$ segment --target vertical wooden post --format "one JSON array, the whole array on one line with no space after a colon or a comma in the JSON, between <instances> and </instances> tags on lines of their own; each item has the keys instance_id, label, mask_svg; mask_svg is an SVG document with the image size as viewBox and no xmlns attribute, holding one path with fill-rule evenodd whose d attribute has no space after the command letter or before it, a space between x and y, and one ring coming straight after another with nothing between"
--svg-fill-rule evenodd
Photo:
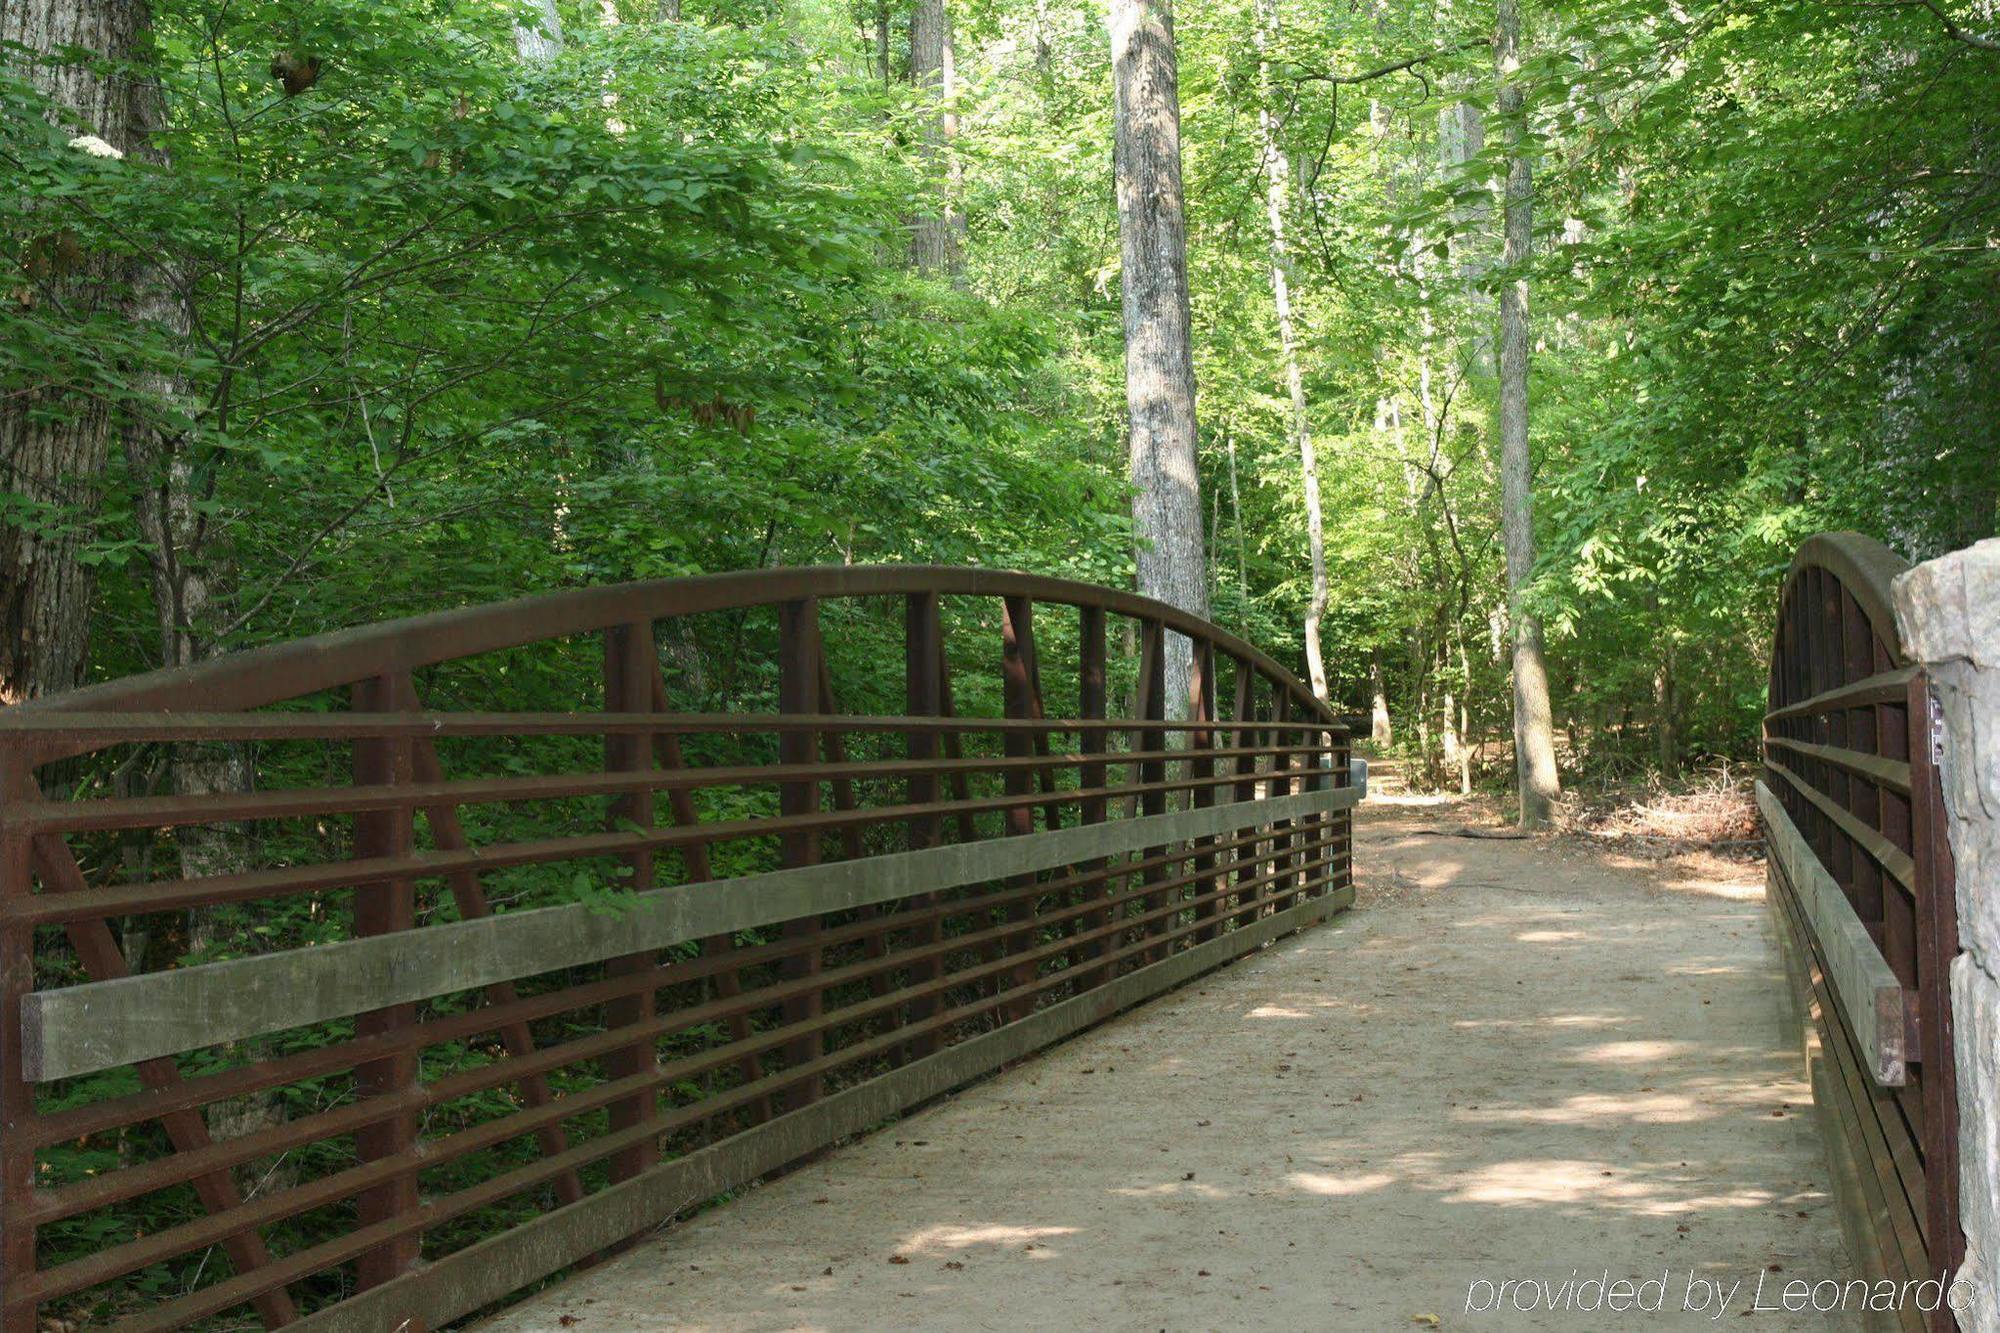
<instances>
[{"instance_id":1,"label":"vertical wooden post","mask_svg":"<svg viewBox=\"0 0 2000 1333\"><path fill-rule=\"evenodd\" d=\"M1932 1270L1956 1271L1963 1261L1965 1248L1959 1209L1959 1116L1949 967L1959 948L1954 857L1951 850L1939 769L1945 733L1942 713L1927 672L1919 671L1910 680L1907 693L1915 890L1919 1031L1918 1069L1921 1080L1925 1193L1925 1237ZM1934 1333L1952 1333L1956 1323L1948 1306L1942 1304L1927 1324Z\"/></svg>"},{"instance_id":2,"label":"vertical wooden post","mask_svg":"<svg viewBox=\"0 0 2000 1333\"><path fill-rule=\"evenodd\" d=\"M1189 703L1189 720L1209 724L1216 720L1215 659L1213 644L1205 639L1195 641ZM1198 851L1194 859L1194 896L1209 899L1196 907L1196 919L1205 922L1195 934L1196 943L1213 939L1218 931L1214 921L1220 902L1212 896L1218 887L1214 853ZM1189 747L1193 752L1213 749L1216 733L1206 726L1189 731ZM1216 769L1213 757L1198 757L1190 760L1190 779L1197 781L1212 778ZM1216 787L1206 784L1193 788L1191 805L1196 808L1212 806L1216 801ZM1193 841L1197 850L1213 845L1214 836L1200 836Z\"/></svg>"},{"instance_id":3,"label":"vertical wooden post","mask_svg":"<svg viewBox=\"0 0 2000 1333\"><path fill-rule=\"evenodd\" d=\"M652 622L644 620L607 628L605 635L604 705L607 712L644 713L652 711L654 678L658 659ZM604 746L607 772L644 774L652 769L653 741L648 733L607 733ZM604 1057L602 1067L608 1081L629 1078L657 1071L657 1042L649 1035ZM607 815L612 828L650 829L654 823L654 799L651 787L640 786L612 801ZM614 1134L654 1119L660 1097L655 1086L610 1104L609 1127ZM656 993L649 988L605 1004L606 1028L647 1024L656 1016ZM628 1179L660 1160L657 1135L612 1156L608 1170L613 1181ZM651 850L638 849L625 856L629 892L640 893L653 888L654 858ZM617 958L606 964L607 976L628 976L651 971L656 960L650 951Z\"/></svg>"},{"instance_id":4,"label":"vertical wooden post","mask_svg":"<svg viewBox=\"0 0 2000 1333\"><path fill-rule=\"evenodd\" d=\"M1161 621L1149 619L1141 621L1141 653L1136 712L1142 721L1160 721L1165 719L1165 631ZM1139 762L1139 781L1142 786L1166 782L1166 761L1155 758ZM1166 747L1166 731L1162 728L1142 728L1138 733L1138 750L1160 754ZM1162 814L1167 809L1166 792L1157 790L1141 792L1139 807L1141 815ZM1163 895L1156 892L1143 896L1142 909L1149 914L1163 906ZM1166 877L1163 868L1142 872L1142 883L1153 883ZM1142 955L1146 964L1161 960L1166 952L1156 945ZM1141 855L1148 860L1165 855L1165 847L1148 847ZM1161 934L1168 928L1164 919L1147 928L1146 934Z\"/></svg>"},{"instance_id":5,"label":"vertical wooden post","mask_svg":"<svg viewBox=\"0 0 2000 1333\"><path fill-rule=\"evenodd\" d=\"M354 891L354 935L378 935L413 928L415 918L414 883L406 878L360 884ZM354 855L359 859L409 856L413 845L413 805L400 804L389 809L358 813L354 822ZM412 780L413 754L407 739L387 737L356 740L352 757L356 786L407 786ZM413 1160L410 1169L356 1196L357 1224L363 1227L412 1215L418 1207L417 1169ZM415 1049L407 1044L392 1055L358 1066L354 1073L357 1094L363 1097L393 1095L413 1090L420 1079ZM412 1153L418 1137L418 1114L411 1110L360 1129L355 1133L356 1154L363 1163ZM360 1255L356 1262L357 1285L365 1290L408 1272L420 1257L421 1233L412 1231ZM354 684L351 704L355 713L407 711L414 694L406 674L388 673ZM407 1030L415 1019L415 1005L401 1004L359 1015L356 1034L364 1037Z\"/></svg>"},{"instance_id":6,"label":"vertical wooden post","mask_svg":"<svg viewBox=\"0 0 2000 1333\"><path fill-rule=\"evenodd\" d=\"M1079 718L1093 721L1105 719L1107 700L1107 635L1105 611L1101 607L1085 606L1079 608ZM1084 762L1079 769L1079 785L1087 790L1106 786L1107 766L1102 760ZM1102 755L1106 752L1107 734L1102 728L1086 728L1079 736L1079 751L1086 755ZM1079 815L1081 823L1103 823L1108 814L1108 797L1098 796L1081 801ZM1098 967L1083 975L1079 990L1101 985L1110 979L1108 967ZM1101 909L1082 918L1085 931L1095 931L1109 924L1109 911ZM1108 953L1111 941L1101 938L1089 949L1093 958ZM1086 891L1107 899L1114 889L1108 880ZM1105 864L1101 858L1081 868L1088 873L1097 873Z\"/></svg>"},{"instance_id":7,"label":"vertical wooden post","mask_svg":"<svg viewBox=\"0 0 2000 1333\"><path fill-rule=\"evenodd\" d=\"M32 836L12 816L36 795L32 766L22 745L0 745L0 1299L7 1302L0 1316L0 1333L37 1333L36 1305L3 1293L17 1292L36 1269L36 1228L26 1215L35 1189L35 1153L21 1148L20 1128L35 1110L34 1090L23 1078L20 1042L22 1000L33 988L33 928L13 915L33 894Z\"/></svg>"},{"instance_id":8,"label":"vertical wooden post","mask_svg":"<svg viewBox=\"0 0 2000 1333\"><path fill-rule=\"evenodd\" d=\"M941 601L935 592L910 593L905 600L906 716L931 718L942 713ZM913 850L940 844L943 824L937 814L913 815L908 824L909 845ZM914 729L906 734L906 753L912 761L935 762L941 753L937 732ZM940 800L941 784L935 774L912 774L907 783L907 800L910 805L931 806ZM907 1005L907 1023L914 1024L933 1018L939 1006L936 995L919 997ZM941 962L935 956L913 965L910 978L915 986L934 981L942 975ZM916 927L914 947L922 951L941 941L940 924L933 918ZM910 1058L920 1058L936 1051L938 1044L936 1032L925 1032L909 1043ZM923 909L934 904L935 895L923 895L911 904Z\"/></svg>"},{"instance_id":9,"label":"vertical wooden post","mask_svg":"<svg viewBox=\"0 0 2000 1333\"><path fill-rule=\"evenodd\" d=\"M782 603L779 608L780 634L779 713L796 716L815 712L819 689L820 635L817 598L808 597ZM787 982L816 976L822 970L821 921L815 916L785 923L784 940L794 951L785 958L780 972ZM812 815L820 809L819 783L808 780L790 780L780 783L780 815L791 817ZM781 856L786 868L815 864L821 859L818 832L792 831L781 835ZM787 730L779 734L779 760L782 765L812 764L819 747L813 730ZM824 1009L823 991L812 989L788 999L783 1006L783 1021L788 1025L818 1020ZM825 1033L821 1030L786 1044L785 1065L795 1067L817 1060L824 1052ZM820 1098L824 1080L817 1073L784 1089L785 1110L795 1110Z\"/></svg>"}]
</instances>

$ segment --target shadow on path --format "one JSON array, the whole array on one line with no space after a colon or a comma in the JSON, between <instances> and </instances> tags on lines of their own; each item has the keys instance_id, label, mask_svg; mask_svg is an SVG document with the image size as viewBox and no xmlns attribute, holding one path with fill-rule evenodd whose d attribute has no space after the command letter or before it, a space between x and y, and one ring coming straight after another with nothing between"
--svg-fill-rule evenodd
<instances>
[{"instance_id":1,"label":"shadow on path","mask_svg":"<svg viewBox=\"0 0 2000 1333\"><path fill-rule=\"evenodd\" d=\"M1767 933L1756 867L1710 872L1634 864L1562 841L1473 841L1417 831L1464 823L1465 809L1394 796L1363 807L1356 858L1360 896L1355 912L1249 958L708 1213L487 1323L490 1333L648 1329L1235 1329L1859 1327L1837 1316L1760 1311L1742 1324L1761 1273L1769 1306L1786 1280L1847 1275L1808 1094L1783 1016L1782 972ZM1518 1287L1493 1311L1502 1279L1602 1279L1660 1286L1661 1313L1519 1309Z\"/></svg>"}]
</instances>

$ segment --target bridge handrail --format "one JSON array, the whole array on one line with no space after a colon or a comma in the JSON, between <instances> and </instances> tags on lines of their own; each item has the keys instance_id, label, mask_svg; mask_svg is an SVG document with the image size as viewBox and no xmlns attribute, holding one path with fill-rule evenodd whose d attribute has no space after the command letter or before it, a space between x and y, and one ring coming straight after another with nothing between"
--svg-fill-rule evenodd
<instances>
[{"instance_id":1,"label":"bridge handrail","mask_svg":"<svg viewBox=\"0 0 2000 1333\"><path fill-rule=\"evenodd\" d=\"M1348 734L1294 674L1244 640L1160 602L1072 581L982 570L893 566L773 570L577 590L341 631L102 685L0 712L0 1329L119 1298L125 1275L222 1247L193 1289L125 1316L130 1328L171 1328L248 1304L271 1327L437 1326L651 1228L675 1213L1342 908L1352 899ZM736 626L758 607L775 609L776 711L679 711L656 622ZM135 761L154 743L257 762L260 782L217 782L197 766L191 790L50 798L36 772L55 761ZM508 711L495 675L471 676L478 712L426 707L417 693L504 661L574 668L580 635L603 643L578 712ZM128 951L134 931L255 903L291 910L277 949L208 961ZM901 641L903 711L841 712L820 611L859 598L838 621L864 647ZM37 1245L168 1190L192 1189L203 1211L148 1234L38 1260ZM957 709L946 615L993 637L1002 717ZM82 1178L50 1179L50 1150L132 1133L156 1120L165 1140ZM284 1094L313 1106L234 1139L209 1134L207 1108ZM1036 607L1074 608L1074 660L1059 671L1037 651ZM1191 640L1192 691L1180 718L1164 695L1169 631ZM117 848L162 845L175 830L179 874L121 874ZM247 1195L240 1174L305 1158L280 1186ZM1043 671L1076 690L1074 716L1050 715ZM319 1216L313 1242L278 1254L272 1236ZM1111 679L1137 663L1125 716L1114 713ZM1111 655L1112 616L1128 619L1132 658Z\"/></svg>"},{"instance_id":2,"label":"bridge handrail","mask_svg":"<svg viewBox=\"0 0 2000 1333\"><path fill-rule=\"evenodd\" d=\"M231 712L257 708L365 680L391 661L403 671L570 635L604 630L643 619L658 620L817 598L926 594L998 597L1013 596L1161 622L1167 629L1212 644L1219 652L1254 662L1262 673L1286 687L1311 714L1337 725L1340 718L1281 663L1227 630L1161 600L1078 581L1018 572L931 565L781 567L579 588L374 623L215 657L190 667L168 668L25 702L0 711L0 734L40 732L63 737L68 714L147 712Z\"/></svg>"},{"instance_id":3,"label":"bridge handrail","mask_svg":"<svg viewBox=\"0 0 2000 1333\"><path fill-rule=\"evenodd\" d=\"M1772 645L1758 804L1767 835L1769 893L1799 986L1816 1014L1824 1064L1815 1064L1816 1096L1828 1118L1830 1147L1852 1187L1867 1195L1847 1202L1863 1268L1878 1276L1934 1277L1962 1254L1956 1203L1957 1111L1950 1031L1949 963L1957 947L1954 894L1943 830L1929 680L1904 654L1890 586L1909 565L1881 542L1855 532L1815 535L1801 544L1782 585Z\"/></svg>"}]
</instances>

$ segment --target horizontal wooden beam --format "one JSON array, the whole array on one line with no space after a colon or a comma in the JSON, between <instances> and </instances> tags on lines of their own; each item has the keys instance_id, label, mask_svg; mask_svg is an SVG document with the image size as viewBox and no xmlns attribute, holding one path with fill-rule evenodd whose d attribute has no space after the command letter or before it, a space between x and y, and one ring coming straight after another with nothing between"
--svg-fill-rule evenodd
<instances>
[{"instance_id":1,"label":"horizontal wooden beam","mask_svg":"<svg viewBox=\"0 0 2000 1333\"><path fill-rule=\"evenodd\" d=\"M292 1325L303 1333L373 1333L409 1320L413 1327L439 1328L600 1250L671 1219L689 1208L1003 1066L1294 931L1319 923L1353 903L1353 888L1345 887L1200 944L1077 996L647 1171L354 1297Z\"/></svg>"},{"instance_id":2,"label":"horizontal wooden beam","mask_svg":"<svg viewBox=\"0 0 2000 1333\"><path fill-rule=\"evenodd\" d=\"M21 1006L22 1074L31 1083L67 1078L354 1014L751 928L1024 874L1354 806L1362 789L1348 786L1055 830L668 887L631 895L614 910L582 904L531 910L29 994Z\"/></svg>"},{"instance_id":3,"label":"horizontal wooden beam","mask_svg":"<svg viewBox=\"0 0 2000 1333\"><path fill-rule=\"evenodd\" d=\"M1881 1086L1902 1086L1906 1080L1909 1055L1906 993L1852 907L1844 891L1823 866L1770 788L1759 780L1755 794L1766 827L1768 851L1784 875L1820 947L1837 1002L1866 1059L1870 1076Z\"/></svg>"}]
</instances>

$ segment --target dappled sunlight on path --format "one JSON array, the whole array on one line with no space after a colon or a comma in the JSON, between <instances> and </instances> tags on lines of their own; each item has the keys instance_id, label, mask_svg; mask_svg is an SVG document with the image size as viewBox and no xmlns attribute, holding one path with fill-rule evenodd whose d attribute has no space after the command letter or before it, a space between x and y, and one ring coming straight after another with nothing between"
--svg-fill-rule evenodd
<instances>
[{"instance_id":1,"label":"dappled sunlight on path","mask_svg":"<svg viewBox=\"0 0 2000 1333\"><path fill-rule=\"evenodd\" d=\"M1681 1310L1690 1279L1746 1280L1729 1315L1747 1310L1758 1275L1845 1276L1810 1100L1783 1030L1779 967L1766 934L1753 866L1726 882L1676 864L1636 863L1558 841L1473 840L1426 833L1466 814L1406 798L1365 810L1356 858L1361 894L1356 912L1266 950L679 1227L495 1321L495 1330L906 1328L1327 1329L1496 1328L1714 1327L1709 1314ZM1662 1313L1467 1311L1470 1284L1513 1277L1561 1282L1571 1275L1668 1281ZM1844 1328L1840 1319L1759 1311L1751 1327Z\"/></svg>"}]
</instances>

